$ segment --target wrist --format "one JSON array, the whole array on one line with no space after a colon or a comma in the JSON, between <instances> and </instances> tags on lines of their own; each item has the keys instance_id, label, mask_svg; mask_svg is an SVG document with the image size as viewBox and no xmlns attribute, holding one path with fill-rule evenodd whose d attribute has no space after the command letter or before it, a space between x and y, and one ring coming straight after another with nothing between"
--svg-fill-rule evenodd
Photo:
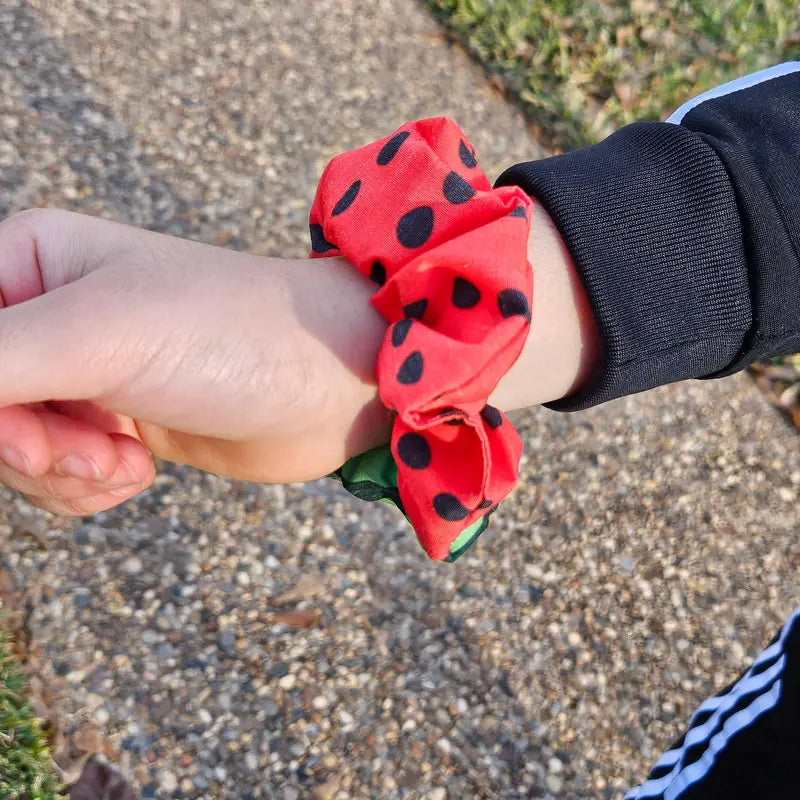
<instances>
[{"instance_id":1,"label":"wrist","mask_svg":"<svg viewBox=\"0 0 800 800\"><path fill-rule=\"evenodd\" d=\"M304 294L307 300L299 317L299 327L311 335L306 345L311 351L309 358L313 363L323 389L319 398L318 412L334 440L328 444L340 451L340 463L372 448L389 442L392 428L392 413L380 402L375 368L377 357L388 325L369 301L376 285L363 276L343 257L297 261L306 289Z\"/></svg>"},{"instance_id":2,"label":"wrist","mask_svg":"<svg viewBox=\"0 0 800 800\"><path fill-rule=\"evenodd\" d=\"M583 287L568 251L554 223L541 204L536 203L532 217L528 256L534 271L532 325L522 352L513 366L500 381L488 402L504 411L511 411L557 400L577 392L588 378L601 357L601 348L593 316ZM342 405L333 412L346 422L347 435L343 453L345 459L390 441L391 415L378 398L375 363L386 329L386 323L368 302L375 287L342 258L324 259L327 273L334 280L324 293L328 297L332 291L339 297L337 314L322 318L322 322L329 330L324 341L336 343L329 355L348 368L341 373ZM321 261L310 261L309 268L319 268Z\"/></svg>"},{"instance_id":3,"label":"wrist","mask_svg":"<svg viewBox=\"0 0 800 800\"><path fill-rule=\"evenodd\" d=\"M590 376L602 354L596 327L585 291L564 242L550 216L540 203L536 203L533 211L528 249L528 258L533 268L532 324L522 352L512 368L504 375L490 398L490 403L505 412L557 400L577 392Z\"/></svg>"}]
</instances>

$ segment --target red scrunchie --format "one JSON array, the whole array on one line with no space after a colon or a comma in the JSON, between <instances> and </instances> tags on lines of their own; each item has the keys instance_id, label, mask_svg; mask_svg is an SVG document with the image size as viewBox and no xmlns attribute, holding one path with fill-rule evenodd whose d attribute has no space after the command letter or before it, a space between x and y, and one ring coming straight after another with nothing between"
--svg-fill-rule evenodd
<instances>
[{"instance_id":1,"label":"red scrunchie","mask_svg":"<svg viewBox=\"0 0 800 800\"><path fill-rule=\"evenodd\" d=\"M533 201L518 186L493 189L476 162L474 150L455 123L443 117L407 123L387 138L333 158L322 175L310 215L313 257L342 255L381 287L370 300L390 325L376 363L380 401L396 412L390 448L398 467L398 488L405 510L426 552L434 559L446 558L450 545L464 529L491 511L515 487L522 448L520 438L505 416L485 401L519 356L530 326L533 280L527 249Z\"/></svg>"}]
</instances>

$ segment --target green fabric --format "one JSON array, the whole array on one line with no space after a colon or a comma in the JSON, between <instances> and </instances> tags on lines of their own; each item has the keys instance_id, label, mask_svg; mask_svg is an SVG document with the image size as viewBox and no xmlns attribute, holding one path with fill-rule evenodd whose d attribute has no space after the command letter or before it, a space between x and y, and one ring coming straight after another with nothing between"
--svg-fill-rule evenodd
<instances>
[{"instance_id":1,"label":"green fabric","mask_svg":"<svg viewBox=\"0 0 800 800\"><path fill-rule=\"evenodd\" d=\"M350 459L340 468L327 477L339 480L347 491L360 499L367 501L380 501L396 506L406 516L397 486L397 467L389 445L382 445ZM461 556L488 527L489 513L463 531L451 545L449 554L445 561L452 562Z\"/></svg>"},{"instance_id":2,"label":"green fabric","mask_svg":"<svg viewBox=\"0 0 800 800\"><path fill-rule=\"evenodd\" d=\"M381 445L347 461L340 469L345 479L350 482L371 481L383 487L390 487L397 488L397 466L392 456L389 445Z\"/></svg>"},{"instance_id":3,"label":"green fabric","mask_svg":"<svg viewBox=\"0 0 800 800\"><path fill-rule=\"evenodd\" d=\"M487 514L467 528L463 530L457 539L451 544L449 554L444 561L453 562L459 558L474 542L480 534L484 532L488 526L488 520L489 514Z\"/></svg>"}]
</instances>

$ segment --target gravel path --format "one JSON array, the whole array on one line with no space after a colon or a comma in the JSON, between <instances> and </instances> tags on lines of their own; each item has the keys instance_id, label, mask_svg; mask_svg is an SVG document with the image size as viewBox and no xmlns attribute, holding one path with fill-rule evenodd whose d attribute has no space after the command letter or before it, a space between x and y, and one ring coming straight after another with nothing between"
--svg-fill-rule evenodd
<instances>
[{"instance_id":1,"label":"gravel path","mask_svg":"<svg viewBox=\"0 0 800 800\"><path fill-rule=\"evenodd\" d=\"M29 594L32 653L57 697L61 724L68 735L90 720L100 727L142 798L352 798L620 798L676 735L696 704L728 683L766 643L798 600L800 459L798 439L741 374L723 381L672 386L570 416L537 408L517 416L527 449L520 487L493 518L492 530L455 565L429 563L396 510L359 503L327 480L283 487L247 484L164 463L153 488L116 510L79 520L37 512L9 490L0 491L0 556L6 577ZM447 47L433 22L410 0L277 2L0 0L0 216L31 205L61 206L253 252L298 256L307 250L307 212L321 168L337 152L380 137L411 117L452 114L469 135L490 178L511 162L542 156L518 112L506 104L462 54Z\"/></svg>"}]
</instances>

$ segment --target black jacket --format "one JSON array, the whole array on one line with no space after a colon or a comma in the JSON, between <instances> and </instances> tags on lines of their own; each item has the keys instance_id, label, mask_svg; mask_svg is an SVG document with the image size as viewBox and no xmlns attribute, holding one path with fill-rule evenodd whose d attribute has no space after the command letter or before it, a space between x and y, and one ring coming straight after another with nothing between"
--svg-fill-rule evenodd
<instances>
[{"instance_id":1,"label":"black jacket","mask_svg":"<svg viewBox=\"0 0 800 800\"><path fill-rule=\"evenodd\" d=\"M544 205L563 237L585 287L603 345L604 358L584 388L576 395L548 405L562 411L580 410L611 399L682 379L722 377L761 359L800 351L800 62L789 62L743 77L690 100L665 122L639 122L626 126L596 145L542 160L517 165L503 172L496 185L517 184Z\"/></svg>"}]
</instances>

